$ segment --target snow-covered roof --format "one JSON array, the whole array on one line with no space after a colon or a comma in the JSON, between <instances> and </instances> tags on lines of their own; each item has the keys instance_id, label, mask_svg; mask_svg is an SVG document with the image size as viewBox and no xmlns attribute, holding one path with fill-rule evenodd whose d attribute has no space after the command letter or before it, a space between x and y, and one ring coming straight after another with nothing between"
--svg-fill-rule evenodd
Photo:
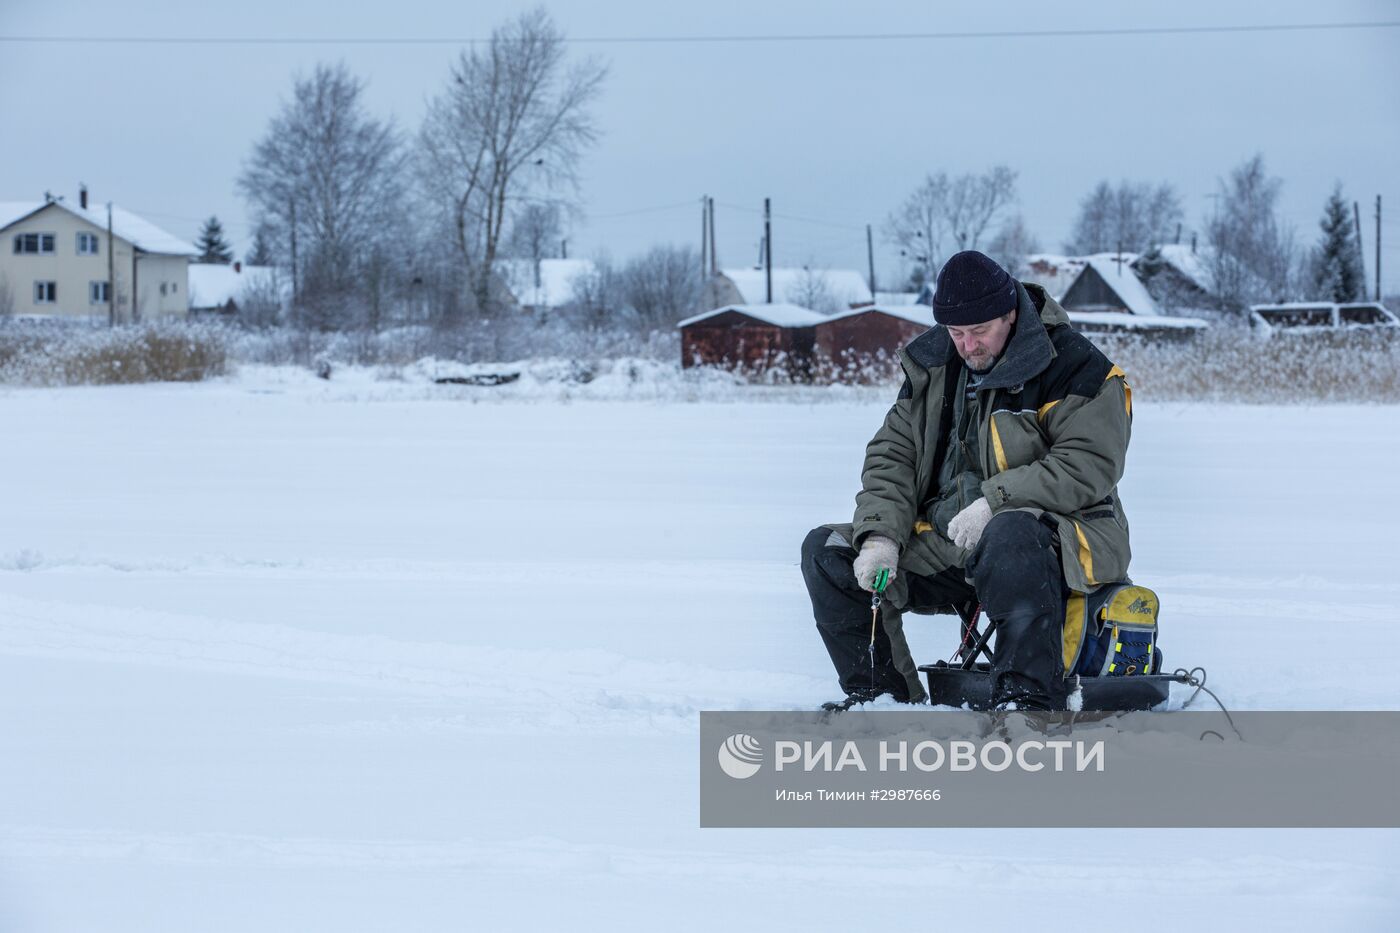
<instances>
[{"instance_id":1,"label":"snow-covered roof","mask_svg":"<svg viewBox=\"0 0 1400 933\"><path fill-rule=\"evenodd\" d=\"M0 231L44 206L45 202L23 201L0 201Z\"/></svg>"},{"instance_id":2,"label":"snow-covered roof","mask_svg":"<svg viewBox=\"0 0 1400 933\"><path fill-rule=\"evenodd\" d=\"M844 306L872 302L874 298L863 276L858 271L847 269L812 269L797 267L776 267L772 269L773 297L777 302L802 300L808 297L814 286L823 286L833 299ZM721 270L721 274L732 282L745 303L752 305L762 304L767 296L765 269L759 268L729 268Z\"/></svg>"},{"instance_id":3,"label":"snow-covered roof","mask_svg":"<svg viewBox=\"0 0 1400 933\"><path fill-rule=\"evenodd\" d=\"M279 293L289 292L289 283L278 281L276 268L271 266L242 266L241 271L230 265L207 263L191 263L188 268L188 284L189 306L193 308L205 308L224 307L230 300L239 301L244 292L251 288L277 289Z\"/></svg>"},{"instance_id":4,"label":"snow-covered roof","mask_svg":"<svg viewBox=\"0 0 1400 933\"><path fill-rule=\"evenodd\" d=\"M875 291L874 296L875 305L888 306L913 305L917 303L920 292L892 291Z\"/></svg>"},{"instance_id":5,"label":"snow-covered roof","mask_svg":"<svg viewBox=\"0 0 1400 933\"><path fill-rule=\"evenodd\" d=\"M1096 312L1068 310L1067 314L1072 322L1078 324L1094 324L1121 327L1127 329L1168 329L1193 330L1208 327L1208 322L1197 318L1172 316L1127 314L1112 311Z\"/></svg>"},{"instance_id":6,"label":"snow-covered roof","mask_svg":"<svg viewBox=\"0 0 1400 933\"><path fill-rule=\"evenodd\" d=\"M896 317L927 327L932 327L934 323L931 307L924 305L884 304L878 303L822 317L826 321L838 320L872 312L877 312Z\"/></svg>"},{"instance_id":7,"label":"snow-covered roof","mask_svg":"<svg viewBox=\"0 0 1400 933\"><path fill-rule=\"evenodd\" d=\"M1081 271L1086 263L1085 257L1046 253L1035 253L1025 257L1025 273L1020 276L1021 281L1041 285L1051 297L1058 301Z\"/></svg>"},{"instance_id":8,"label":"snow-covered roof","mask_svg":"<svg viewBox=\"0 0 1400 933\"><path fill-rule=\"evenodd\" d=\"M575 298L576 281L595 272L595 265L591 260L547 258L539 261L539 277L537 286L535 261L528 259L508 259L499 261L497 267L499 273L521 306L531 307L556 308L570 304Z\"/></svg>"},{"instance_id":9,"label":"snow-covered roof","mask_svg":"<svg viewBox=\"0 0 1400 933\"><path fill-rule=\"evenodd\" d=\"M1114 291L1122 300L1129 313L1142 316L1161 316L1156 303L1129 264L1136 258L1135 254L1122 253L1122 263L1118 263L1119 254L1106 253L1086 257L1085 267L1093 269Z\"/></svg>"},{"instance_id":10,"label":"snow-covered roof","mask_svg":"<svg viewBox=\"0 0 1400 933\"><path fill-rule=\"evenodd\" d=\"M130 243L143 252L170 255L196 256L200 252L190 243L177 237L134 213L114 205L112 209L112 228L114 235ZM83 208L63 201L39 201L0 202L0 230L47 207L62 209L105 231L107 227L106 207Z\"/></svg>"},{"instance_id":11,"label":"snow-covered roof","mask_svg":"<svg viewBox=\"0 0 1400 933\"><path fill-rule=\"evenodd\" d=\"M1189 244L1163 244L1158 247L1162 259L1173 267L1182 275L1203 291L1209 291L1208 285L1210 278L1202 253L1193 251Z\"/></svg>"},{"instance_id":12,"label":"snow-covered roof","mask_svg":"<svg viewBox=\"0 0 1400 933\"><path fill-rule=\"evenodd\" d=\"M677 327L684 327L729 312L736 312L776 326L785 327L796 327L811 326L831 318L806 308L790 304L733 304L696 315L678 322Z\"/></svg>"},{"instance_id":13,"label":"snow-covered roof","mask_svg":"<svg viewBox=\"0 0 1400 933\"><path fill-rule=\"evenodd\" d=\"M1337 303L1322 301L1294 301L1288 302L1250 305L1249 311L1291 311L1316 309L1330 311L1338 307Z\"/></svg>"}]
</instances>

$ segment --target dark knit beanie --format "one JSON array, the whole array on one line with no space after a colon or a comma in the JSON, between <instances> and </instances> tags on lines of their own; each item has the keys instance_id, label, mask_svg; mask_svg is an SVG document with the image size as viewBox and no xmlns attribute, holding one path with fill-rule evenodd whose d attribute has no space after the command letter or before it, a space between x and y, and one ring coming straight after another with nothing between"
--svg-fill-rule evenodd
<instances>
[{"instance_id":1,"label":"dark knit beanie","mask_svg":"<svg viewBox=\"0 0 1400 933\"><path fill-rule=\"evenodd\" d=\"M1017 305L1015 280L996 262L981 252L970 250L954 254L939 271L933 302L933 314L937 323L947 326L970 326L988 322L1013 310Z\"/></svg>"}]
</instances>

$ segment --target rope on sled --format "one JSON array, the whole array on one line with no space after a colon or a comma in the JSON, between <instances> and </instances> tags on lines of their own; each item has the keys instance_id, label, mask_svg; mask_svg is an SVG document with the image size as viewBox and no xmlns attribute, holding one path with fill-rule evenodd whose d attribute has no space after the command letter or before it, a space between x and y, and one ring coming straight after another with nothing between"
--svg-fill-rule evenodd
<instances>
[{"instance_id":1,"label":"rope on sled","mask_svg":"<svg viewBox=\"0 0 1400 933\"><path fill-rule=\"evenodd\" d=\"M1201 692L1207 693L1217 704L1226 718L1237 737L1244 741L1243 736L1234 722L1229 711L1215 693L1206 687L1207 673L1203 667L1196 667L1189 670L1182 668L1177 668L1172 675L1174 681L1197 688L1182 705L1182 709L1188 708ZM1208 734L1219 734L1210 731L1203 733L1202 738Z\"/></svg>"}]
</instances>

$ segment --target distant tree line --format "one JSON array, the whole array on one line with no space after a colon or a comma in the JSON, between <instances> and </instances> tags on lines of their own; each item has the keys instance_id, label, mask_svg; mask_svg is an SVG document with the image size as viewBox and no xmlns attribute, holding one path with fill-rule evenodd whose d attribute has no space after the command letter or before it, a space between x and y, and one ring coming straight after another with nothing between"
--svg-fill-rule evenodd
<instances>
[{"instance_id":1,"label":"distant tree line","mask_svg":"<svg viewBox=\"0 0 1400 933\"><path fill-rule=\"evenodd\" d=\"M579 165L599 136L593 111L608 71L598 60L570 58L563 34L543 9L534 9L497 27L489 40L457 54L419 127L409 131L368 111L364 83L342 64L322 64L297 80L246 159L236 185L250 207L254 234L245 262L276 266L292 301L270 292L244 321L313 330L376 331L408 324L431 327L452 338L462 354L488 356L529 347L531 339L564 325L545 316L520 314L505 268L507 259L534 264L563 253L562 240L579 213ZM1254 156L1221 178L1213 207L1195 231L1212 303L1233 311L1255 301L1314 297L1359 298L1364 290L1360 250L1340 184L1327 202L1316 247L1299 247L1297 233L1277 215L1280 180L1268 175L1262 156ZM901 251L911 289L932 278L949 255L960 249L981 248L1019 275L1040 244L1018 211L1017 171L998 164L981 173L930 172L884 222L884 235ZM576 282L567 326L584 332L644 334L665 331L699 308L704 289L700 259L691 247L660 246L623 264L596 257L592 271ZM1103 180L1082 197L1065 250L1077 254L1119 251L1145 254L1180 239L1186 219L1178 189L1166 182ZM217 218L209 218L198 239L201 262L230 262L233 254ZM814 277L808 298L814 307L829 302Z\"/></svg>"},{"instance_id":2,"label":"distant tree line","mask_svg":"<svg viewBox=\"0 0 1400 933\"><path fill-rule=\"evenodd\" d=\"M1353 215L1338 183L1325 204L1316 245L1300 246L1297 232L1279 217L1278 201L1283 181L1268 174L1263 156L1255 154L1219 180L1212 207L1196 231L1184 231L1185 215L1179 191L1169 182L1100 180L1081 200L1064 250L1068 254L1131 253L1145 256L1149 271L1160 261L1161 246L1181 242L1185 232L1199 253L1198 268L1204 271L1206 300L1213 309L1237 312L1254 303L1294 300L1361 301L1365 296L1364 265ZM1027 255L1039 252L1039 242L1013 208L1017 201L1016 173L1003 165L986 172L950 176L942 172L929 174L885 221L886 239L898 247L908 270L907 288L918 290L954 251L980 248L1016 274L1023 273ZM1176 304L1175 295L1162 294L1166 305Z\"/></svg>"}]
</instances>

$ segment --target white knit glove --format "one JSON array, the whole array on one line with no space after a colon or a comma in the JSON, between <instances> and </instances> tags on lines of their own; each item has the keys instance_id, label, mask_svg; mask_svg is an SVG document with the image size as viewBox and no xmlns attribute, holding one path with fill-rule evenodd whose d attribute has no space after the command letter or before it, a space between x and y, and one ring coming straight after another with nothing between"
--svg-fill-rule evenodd
<instances>
[{"instance_id":1,"label":"white knit glove","mask_svg":"<svg viewBox=\"0 0 1400 933\"><path fill-rule=\"evenodd\" d=\"M986 498L982 497L962 510L948 524L948 534L954 544L963 549L970 550L976 546L992 516L991 508Z\"/></svg>"},{"instance_id":2,"label":"white knit glove","mask_svg":"<svg viewBox=\"0 0 1400 933\"><path fill-rule=\"evenodd\" d=\"M890 582L895 579L899 553L896 542L882 535L872 534L863 542L859 553L852 564L858 584L862 589L873 592L874 578L881 569L888 569Z\"/></svg>"}]
</instances>

